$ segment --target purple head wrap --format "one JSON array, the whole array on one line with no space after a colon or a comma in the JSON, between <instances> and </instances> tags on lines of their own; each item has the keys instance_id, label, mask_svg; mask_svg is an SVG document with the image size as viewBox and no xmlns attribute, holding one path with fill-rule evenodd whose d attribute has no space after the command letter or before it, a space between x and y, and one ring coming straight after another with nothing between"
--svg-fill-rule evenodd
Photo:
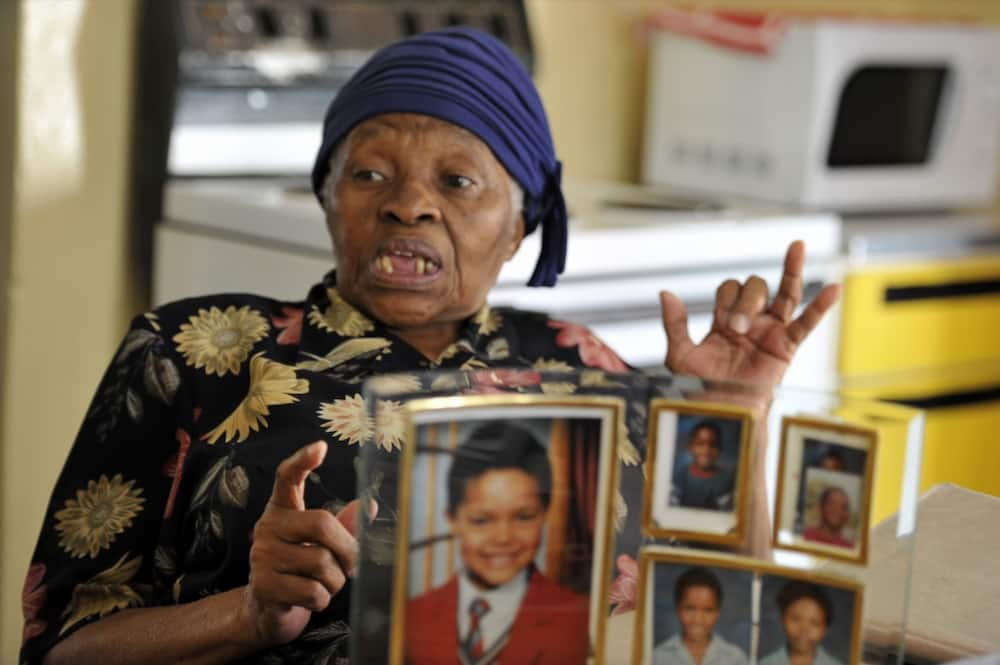
<instances>
[{"instance_id":1,"label":"purple head wrap","mask_svg":"<svg viewBox=\"0 0 1000 665\"><path fill-rule=\"evenodd\" d=\"M561 163L557 161L548 121L540 98L527 70L501 41L483 32L465 27L454 27L410 37L381 49L346 83L329 106L324 122L323 139L312 173L313 191L322 204L322 189L335 147L357 123L385 113L417 113L432 116L465 128L484 141L525 193L523 212L526 234L540 227L542 235L540 256L528 284L532 286L552 286L564 268L567 245L567 213L561 189Z\"/></svg>"}]
</instances>

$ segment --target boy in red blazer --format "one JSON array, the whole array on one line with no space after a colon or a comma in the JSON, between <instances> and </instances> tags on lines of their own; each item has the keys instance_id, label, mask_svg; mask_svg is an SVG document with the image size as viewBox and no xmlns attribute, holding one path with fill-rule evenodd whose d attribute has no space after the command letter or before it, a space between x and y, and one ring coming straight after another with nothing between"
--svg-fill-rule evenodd
<instances>
[{"instance_id":1,"label":"boy in red blazer","mask_svg":"<svg viewBox=\"0 0 1000 665\"><path fill-rule=\"evenodd\" d=\"M464 569L443 585L407 603L405 632L406 662L411 665L584 665L589 653L588 599L550 581L535 568L534 559L539 548L551 491L551 472L546 451L528 430L502 421L479 426L457 450L448 477L448 521L458 542Z\"/></svg>"}]
</instances>

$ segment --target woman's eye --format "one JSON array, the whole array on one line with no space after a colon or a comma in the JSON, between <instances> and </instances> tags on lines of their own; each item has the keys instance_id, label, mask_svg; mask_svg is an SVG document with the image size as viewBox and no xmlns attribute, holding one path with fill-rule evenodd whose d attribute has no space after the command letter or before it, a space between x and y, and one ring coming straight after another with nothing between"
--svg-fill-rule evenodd
<instances>
[{"instance_id":1,"label":"woman's eye","mask_svg":"<svg viewBox=\"0 0 1000 665\"><path fill-rule=\"evenodd\" d=\"M357 181L368 182L378 182L386 179L384 175L377 171L369 169L355 169L352 173L352 178Z\"/></svg>"},{"instance_id":2,"label":"woman's eye","mask_svg":"<svg viewBox=\"0 0 1000 665\"><path fill-rule=\"evenodd\" d=\"M447 186L452 188L463 189L467 188L473 185L474 183L470 178L460 175L454 174L446 175L444 179Z\"/></svg>"},{"instance_id":3,"label":"woman's eye","mask_svg":"<svg viewBox=\"0 0 1000 665\"><path fill-rule=\"evenodd\" d=\"M482 516L470 516L469 520L472 525L477 526L481 526L486 524L489 522L489 518Z\"/></svg>"}]
</instances>

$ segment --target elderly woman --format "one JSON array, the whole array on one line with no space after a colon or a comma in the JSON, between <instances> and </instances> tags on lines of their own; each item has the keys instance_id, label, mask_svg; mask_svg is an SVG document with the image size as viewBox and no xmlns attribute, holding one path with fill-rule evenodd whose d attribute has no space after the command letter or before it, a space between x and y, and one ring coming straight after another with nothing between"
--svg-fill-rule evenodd
<instances>
[{"instance_id":1,"label":"elderly woman","mask_svg":"<svg viewBox=\"0 0 1000 665\"><path fill-rule=\"evenodd\" d=\"M25 586L24 663L127 663L328 662L346 652L348 598L343 589L356 564L354 457L360 445L399 446L391 437L373 441L359 392L362 379L382 373L433 368L528 367L550 363L625 368L612 353L593 353L595 339L563 334L566 326L535 313L489 309L485 300L504 262L514 256L524 235L541 228L542 250L531 284L551 287L564 262L567 216L560 189L560 170L542 105L527 73L500 42L473 30L455 28L415 37L382 49L339 93L329 109L313 176L313 188L325 208L338 268L300 302L281 302L241 293L174 302L136 318L96 393L51 499ZM802 246L792 244L778 296L769 304L763 280L728 281L719 288L714 329L699 345L688 338L684 307L670 292L661 296L672 371L777 383L799 344L837 297L829 288L793 320L801 296ZM309 625L314 612L325 620Z\"/></svg>"}]
</instances>

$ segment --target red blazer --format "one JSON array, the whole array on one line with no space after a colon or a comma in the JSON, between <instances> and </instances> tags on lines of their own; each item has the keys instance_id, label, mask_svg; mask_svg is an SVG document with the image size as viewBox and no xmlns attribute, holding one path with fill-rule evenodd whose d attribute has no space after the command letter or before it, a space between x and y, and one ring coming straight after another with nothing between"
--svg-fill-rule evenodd
<instances>
[{"instance_id":1,"label":"red blazer","mask_svg":"<svg viewBox=\"0 0 1000 665\"><path fill-rule=\"evenodd\" d=\"M513 624L508 641L494 661L494 665L584 665L589 654L589 604L587 599L550 581L539 572L534 571ZM407 602L405 631L405 662L409 665L459 665L458 650L459 639L457 623L458 579L454 577L443 585Z\"/></svg>"}]
</instances>

